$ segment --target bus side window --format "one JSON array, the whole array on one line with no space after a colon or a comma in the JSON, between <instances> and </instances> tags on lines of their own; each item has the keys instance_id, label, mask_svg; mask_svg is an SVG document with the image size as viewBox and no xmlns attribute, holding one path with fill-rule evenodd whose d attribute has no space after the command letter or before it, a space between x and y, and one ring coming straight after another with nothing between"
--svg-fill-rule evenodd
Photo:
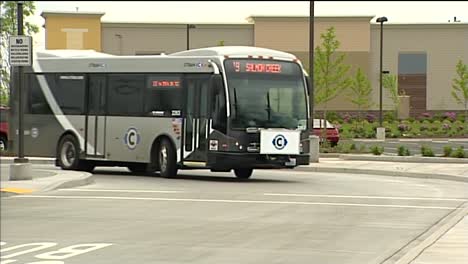
<instances>
[{"instance_id":1,"label":"bus side window","mask_svg":"<svg viewBox=\"0 0 468 264\"><path fill-rule=\"evenodd\" d=\"M211 81L211 115L213 119L213 123L212 124L213 128L225 134L227 133L227 117L226 100L225 93L222 80L221 75L213 75Z\"/></svg>"}]
</instances>

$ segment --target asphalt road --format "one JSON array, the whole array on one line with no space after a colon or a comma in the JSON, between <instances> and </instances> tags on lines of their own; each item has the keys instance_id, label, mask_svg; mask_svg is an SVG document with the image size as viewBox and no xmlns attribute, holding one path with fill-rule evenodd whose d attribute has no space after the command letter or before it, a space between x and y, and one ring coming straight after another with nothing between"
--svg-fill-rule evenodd
<instances>
[{"instance_id":1,"label":"asphalt road","mask_svg":"<svg viewBox=\"0 0 468 264\"><path fill-rule=\"evenodd\" d=\"M133 176L125 170L109 169L100 171L98 167L94 185L73 189L65 189L38 195L20 195L1 199L1 263L38 263L42 264L79 263L217 263L269 263L381 263L391 256L468 200L468 185L458 182L363 175L353 175L297 172L291 171L256 171L250 181L238 181L230 173L211 173L204 171L185 171L177 180L148 176Z\"/></svg>"}]
</instances>

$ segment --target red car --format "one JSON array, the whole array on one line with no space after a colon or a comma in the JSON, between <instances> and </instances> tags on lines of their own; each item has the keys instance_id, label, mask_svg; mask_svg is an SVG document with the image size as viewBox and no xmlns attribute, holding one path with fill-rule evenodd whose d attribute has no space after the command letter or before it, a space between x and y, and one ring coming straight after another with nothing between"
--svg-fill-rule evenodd
<instances>
[{"instance_id":1,"label":"red car","mask_svg":"<svg viewBox=\"0 0 468 264\"><path fill-rule=\"evenodd\" d=\"M10 108L4 107L0 107L0 151L7 150L8 136L8 132L9 128L8 123L8 109Z\"/></svg>"},{"instance_id":2,"label":"red car","mask_svg":"<svg viewBox=\"0 0 468 264\"><path fill-rule=\"evenodd\" d=\"M314 119L313 130L314 135L315 135L320 137L320 142L323 142L322 133L322 131L325 127L325 123L326 125L326 137L327 141L332 145L330 146L336 146L338 143L340 137L339 134L339 130L333 126L330 122L326 121L326 123L322 122L325 120L321 119Z\"/></svg>"}]
</instances>

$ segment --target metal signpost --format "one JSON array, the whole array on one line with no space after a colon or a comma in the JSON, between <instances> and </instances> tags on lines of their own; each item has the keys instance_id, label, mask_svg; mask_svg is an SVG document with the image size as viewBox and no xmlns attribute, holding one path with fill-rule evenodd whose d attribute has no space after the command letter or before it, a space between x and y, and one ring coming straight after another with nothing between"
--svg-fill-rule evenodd
<instances>
[{"instance_id":1,"label":"metal signpost","mask_svg":"<svg viewBox=\"0 0 468 264\"><path fill-rule=\"evenodd\" d=\"M18 95L18 157L14 160L14 164L12 164L10 171L10 180L32 180L32 169L28 159L24 158L24 142L23 111L24 109L22 85L23 77L23 66L32 66L32 38L29 36L23 36L23 1L18 1L17 6L18 35L9 37L9 59L10 65L17 68L16 90Z\"/></svg>"}]
</instances>

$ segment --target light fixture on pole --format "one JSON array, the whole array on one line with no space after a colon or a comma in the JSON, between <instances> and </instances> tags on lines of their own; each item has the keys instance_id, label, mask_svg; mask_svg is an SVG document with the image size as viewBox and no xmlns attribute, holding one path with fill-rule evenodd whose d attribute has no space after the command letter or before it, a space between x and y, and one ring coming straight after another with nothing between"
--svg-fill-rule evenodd
<instances>
[{"instance_id":1,"label":"light fixture on pole","mask_svg":"<svg viewBox=\"0 0 468 264\"><path fill-rule=\"evenodd\" d=\"M190 48L190 29L193 29L197 27L193 24L187 24L186 30L187 38L186 36L187 45L186 49L189 50Z\"/></svg>"}]
</instances>

